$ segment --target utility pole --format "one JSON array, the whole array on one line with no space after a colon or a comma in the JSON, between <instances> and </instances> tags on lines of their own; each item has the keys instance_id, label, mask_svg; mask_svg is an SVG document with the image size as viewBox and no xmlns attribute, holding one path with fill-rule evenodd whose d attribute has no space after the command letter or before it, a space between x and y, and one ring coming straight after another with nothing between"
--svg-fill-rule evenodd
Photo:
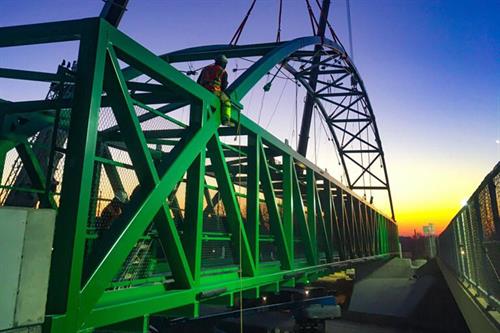
<instances>
[{"instance_id":1,"label":"utility pole","mask_svg":"<svg viewBox=\"0 0 500 333\"><path fill-rule=\"evenodd\" d=\"M314 96L308 93L305 101L298 147L298 151L301 155L306 156L308 144L309 136L314 104ZM312 62L313 69L310 73L309 82L312 91L316 91L317 82L319 71L319 66L317 66L321 60L320 51L324 48L320 45L316 45L314 51L314 56ZM327 22L330 4L330 0L323 0L322 5L318 29L316 35L323 39L325 35L326 24Z\"/></svg>"}]
</instances>

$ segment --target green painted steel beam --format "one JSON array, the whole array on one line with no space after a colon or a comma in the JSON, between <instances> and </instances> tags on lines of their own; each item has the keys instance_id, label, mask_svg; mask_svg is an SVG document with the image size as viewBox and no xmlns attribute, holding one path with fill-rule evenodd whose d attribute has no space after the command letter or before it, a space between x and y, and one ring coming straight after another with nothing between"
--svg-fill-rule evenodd
<instances>
[{"instance_id":1,"label":"green painted steel beam","mask_svg":"<svg viewBox=\"0 0 500 333\"><path fill-rule=\"evenodd\" d=\"M269 213L269 220L271 231L274 235L280 256L282 268L288 270L292 268L292 264L289 247L286 238L282 220L277 203L267 159L260 138L257 143L259 150L261 165L260 172L260 177L263 191Z\"/></svg>"},{"instance_id":2,"label":"green painted steel beam","mask_svg":"<svg viewBox=\"0 0 500 333\"><path fill-rule=\"evenodd\" d=\"M333 250L335 247L337 242L334 238L334 233L333 229L334 221L335 216L334 216L332 204L332 191L331 184L328 180L324 179L323 190L318 192L318 202L321 202L321 206L324 214L324 224L326 236L327 241L326 242L327 248L328 246L329 255L327 258L328 262L333 260Z\"/></svg>"},{"instance_id":3,"label":"green painted steel beam","mask_svg":"<svg viewBox=\"0 0 500 333\"><path fill-rule=\"evenodd\" d=\"M328 233L326 224L327 224L326 216L324 213L321 200L319 191L316 188L315 192L316 214L316 224L319 224L319 233L323 240L325 248L324 247L327 262L331 262L332 255L331 246L331 241Z\"/></svg>"},{"instance_id":4,"label":"green painted steel beam","mask_svg":"<svg viewBox=\"0 0 500 333\"><path fill-rule=\"evenodd\" d=\"M88 34L88 32L92 30L98 20L97 18L88 18L88 19L65 21L61 22L55 22L36 24L5 27L0 28L0 47L6 47L26 45L52 43L79 40L83 33Z\"/></svg>"},{"instance_id":5,"label":"green painted steel beam","mask_svg":"<svg viewBox=\"0 0 500 333\"><path fill-rule=\"evenodd\" d=\"M35 71L21 70L5 68L0 68L0 78L5 78L21 80L37 81L48 82L64 82L73 81L73 78L69 76L52 73L41 72Z\"/></svg>"},{"instance_id":6,"label":"green painted steel beam","mask_svg":"<svg viewBox=\"0 0 500 333\"><path fill-rule=\"evenodd\" d=\"M217 183L228 218L230 231L233 235L233 245L234 251L241 262L243 276L255 276L255 260L259 258L253 258L246 233L243 223L240 210L239 205L234 192L234 186L231 180L218 135L216 134L208 143L207 147L209 156L213 165L215 166Z\"/></svg>"},{"instance_id":7,"label":"green painted steel beam","mask_svg":"<svg viewBox=\"0 0 500 333\"><path fill-rule=\"evenodd\" d=\"M195 302L202 291L215 290L222 288L226 290L224 294L233 293L237 293L241 288L248 289L273 284L277 282L284 282L290 279L288 271L281 271L272 273L264 274L254 277L246 277L242 279L226 279L221 273L217 279L210 278L206 280L210 283L202 283L200 287L189 290L166 290L161 284L121 290L114 292L105 294L101 302L93 311L84 327L90 328L107 325L119 321L138 317L148 313L155 313ZM351 261L341 261L341 262L325 264L320 265L294 269L295 274L304 274L320 272L324 274L329 274L331 267L342 266ZM385 255L372 257L371 259L382 259L387 257Z\"/></svg>"},{"instance_id":8,"label":"green painted steel beam","mask_svg":"<svg viewBox=\"0 0 500 333\"><path fill-rule=\"evenodd\" d=\"M283 220L283 226L286 242L289 250L289 254L291 267L293 270L295 261L294 244L294 213L293 184L293 163L292 159L289 155L285 154L283 156L282 174L283 188L282 198Z\"/></svg>"},{"instance_id":9,"label":"green painted steel beam","mask_svg":"<svg viewBox=\"0 0 500 333\"><path fill-rule=\"evenodd\" d=\"M112 49L108 49L108 62L105 86L109 93L116 98L116 107L114 111L120 126L129 134L127 144L132 151L131 155L139 179L144 187L144 192L152 191L139 206L137 212L131 216L128 224L87 282L81 292L81 305L79 309L80 318L79 325L83 319L92 309L125 259L139 237L150 224L143 222L154 220L160 234L163 247L173 264L174 276L180 287L188 288L192 286L192 278L183 249L172 218L164 200L160 199L162 192L164 197L171 191L176 182L187 168L187 165L174 167L176 162L184 162L180 157L173 163L161 180L157 174L151 158L148 154L144 138L130 100L127 100L125 84ZM159 191L165 177L170 176L169 171L178 176L169 178L170 189ZM157 202L155 206L150 207L146 206L151 200L153 195ZM191 149L192 158L195 159L196 150ZM111 79L114 75L118 76L116 80ZM157 212L161 206L161 213ZM207 140L208 135L204 135ZM195 136L190 140L195 140ZM118 99L121 94L122 98Z\"/></svg>"},{"instance_id":10,"label":"green painted steel beam","mask_svg":"<svg viewBox=\"0 0 500 333\"><path fill-rule=\"evenodd\" d=\"M187 103L171 103L156 109L157 112L162 114L164 115L168 113L176 110L180 108L184 107L188 105ZM144 122L152 119L159 116L156 112L149 112L151 113L146 113L139 116L138 117L139 122ZM119 127L116 125L102 131L103 134L109 134L114 133L118 131Z\"/></svg>"},{"instance_id":11,"label":"green painted steel beam","mask_svg":"<svg viewBox=\"0 0 500 333\"><path fill-rule=\"evenodd\" d=\"M139 123L136 116L132 101L127 91L125 82L121 73L117 59L112 48L108 48L108 55L105 80L105 89L114 100L113 111L120 127L126 134L124 138L138 178L141 185L141 193L152 191L159 181L159 177L155 167ZM170 262L175 263L172 267L175 279L179 286L188 287L192 284L189 271L187 268L187 260L178 235L176 236L175 226L168 216L168 208L165 204L156 217L154 221L160 236L161 245L165 251Z\"/></svg>"},{"instance_id":12,"label":"green painted steel beam","mask_svg":"<svg viewBox=\"0 0 500 333\"><path fill-rule=\"evenodd\" d=\"M202 258L203 211L203 204L205 177L205 171L206 149L202 148L199 154L187 171L187 177L185 201L186 206L183 232L184 230L184 247L190 250L187 254L189 266L192 273L194 285L199 285L201 276ZM190 113L190 128L197 129L201 128L206 119L206 107L202 105L192 105Z\"/></svg>"},{"instance_id":13,"label":"green painted steel beam","mask_svg":"<svg viewBox=\"0 0 500 333\"><path fill-rule=\"evenodd\" d=\"M261 57L227 89L236 107L249 90L272 68L304 48L322 42L316 37L305 37L286 42L237 47L219 46L186 50L158 57L102 20L90 19L56 24L26 26L8 30L17 34L34 33L34 37L20 36L20 44L81 39L75 85L75 94L72 104L60 105L39 101L0 104L1 111L30 113L34 119L44 114L40 111L71 107L72 112L60 205L58 213L49 296L47 326L50 333L69 332L100 327L138 318L143 320L151 314L188 308L191 315L196 315L206 294L222 288L221 297L232 299L234 293L258 295L261 290L279 290L280 286L317 278L338 263L319 265L318 244L326 251L327 261L334 261L334 249L338 247L341 260L378 253L385 254L394 251L397 229L394 222L318 167L245 116L234 113L234 120L239 122L239 128L220 127L220 102L218 98L173 67L169 62L209 59L223 50L230 56L254 55ZM97 250L84 257L91 197L95 192L97 170L103 164L115 194L123 185L117 167L131 167L128 163L113 161L109 149L102 154L103 140L110 140L109 146L127 151L141 188L107 234L94 240ZM144 280L145 285L131 284L135 287L115 290L108 289L131 251L149 229L153 226L171 271L158 280ZM202 246L215 241L230 241L235 261L210 270L203 267ZM203 232L204 217L221 199L230 233L220 234ZM97 133L100 106L111 106L118 124ZM279 249L279 262L260 264L260 245L273 242ZM2 71L0 75L44 81L54 78L46 73L23 71ZM172 130L143 130L141 123L155 118L167 121L181 128ZM268 209L272 236L260 235L260 205L263 199ZM190 122L187 126L167 113L190 105ZM21 136L51 124L49 113L45 122L37 118L35 124L12 132ZM221 141L222 135L248 136L237 144L228 144ZM174 145L168 153L157 152L147 146L151 143ZM41 191L44 181L34 159L26 159L33 162L32 176L39 180ZM296 240L305 247L306 261L295 257ZM129 80L144 74L160 84L138 83ZM5 37L5 29L0 27L0 45L16 44L12 37ZM243 219L238 197L246 198L247 220ZM185 211L182 217L176 195L185 195ZM173 102L156 109L148 104L167 100ZM133 67L121 70L119 60ZM32 29L46 28L52 36ZM282 157L282 165L273 163L276 156ZM138 116L134 107L148 111ZM324 41L327 47L338 47L329 41ZM217 191L213 198L208 189ZM30 150L20 153L30 156ZM161 138L180 138L167 141ZM204 210L204 197L208 204Z\"/></svg>"},{"instance_id":14,"label":"green painted steel beam","mask_svg":"<svg viewBox=\"0 0 500 333\"><path fill-rule=\"evenodd\" d=\"M113 41L113 45L117 53L118 57L122 60L163 85L171 87L183 95L189 96L206 102L213 107L217 107L220 102L217 97L177 70L172 66L139 44L129 37L110 26L108 23L103 22L103 24L108 25L108 29L109 39Z\"/></svg>"},{"instance_id":15,"label":"green painted steel beam","mask_svg":"<svg viewBox=\"0 0 500 333\"><path fill-rule=\"evenodd\" d=\"M248 168L246 172L248 177L246 184L247 192L247 200L246 204L247 214L247 219L246 228L250 245L255 264L255 269L258 274L259 270L260 246L259 248L260 236L260 179L261 159L260 150L261 142L259 136L248 135L248 147L247 151L248 157Z\"/></svg>"},{"instance_id":16,"label":"green painted steel beam","mask_svg":"<svg viewBox=\"0 0 500 333\"><path fill-rule=\"evenodd\" d=\"M132 102L136 105L148 111L154 115L169 121L170 122L174 124L183 128L187 128L187 125L180 121L174 118L169 116L166 114L143 103L139 101L135 100L132 99ZM138 117L139 122L141 122L139 118L141 117Z\"/></svg>"},{"instance_id":17,"label":"green painted steel beam","mask_svg":"<svg viewBox=\"0 0 500 333\"><path fill-rule=\"evenodd\" d=\"M309 230L310 235L311 247L313 251L314 264L317 264L319 259L318 253L317 230L317 225L318 215L316 201L316 181L314 171L310 169L306 169L306 196L307 218L307 222Z\"/></svg>"},{"instance_id":18,"label":"green painted steel beam","mask_svg":"<svg viewBox=\"0 0 500 333\"><path fill-rule=\"evenodd\" d=\"M17 152L22 161L26 171L31 181L32 186L39 190L44 192L39 194L41 208L50 208L55 209L57 206L53 198L53 196L46 187L46 177L43 171L38 159L32 149L30 145L26 142L16 145Z\"/></svg>"},{"instance_id":19,"label":"green painted steel beam","mask_svg":"<svg viewBox=\"0 0 500 333\"><path fill-rule=\"evenodd\" d=\"M297 219L300 231L299 232L300 235L305 248L306 257L310 265L314 265L316 261L315 253L315 249L313 247L313 241L311 235L310 228L307 221L300 187L295 167L292 168L293 177L292 181L293 195L293 205L294 217Z\"/></svg>"},{"instance_id":20,"label":"green painted steel beam","mask_svg":"<svg viewBox=\"0 0 500 333\"><path fill-rule=\"evenodd\" d=\"M76 86L68 140L60 204L56 220L56 228L54 240L47 307L49 314L61 314L66 313L68 331L77 330L77 313L80 307L80 292L86 229L90 203L91 183L94 160L93 154L96 150L98 113L100 104L104 71L106 45L102 32L102 27L97 20L92 20L93 24L89 27L81 41L79 51L79 74L76 80ZM37 36L42 32L47 36L51 36L51 29L71 32L71 28L61 24L52 26L41 25L35 28L48 30L40 30L30 31L29 37ZM20 38L19 43L27 44L29 40ZM0 31L0 40L4 40L1 36L5 30Z\"/></svg>"},{"instance_id":21,"label":"green painted steel beam","mask_svg":"<svg viewBox=\"0 0 500 333\"><path fill-rule=\"evenodd\" d=\"M6 114L15 114L24 113L22 114L44 111L54 111L58 109L71 107L71 100L67 99L68 100L47 100L27 101L23 101L8 103L0 103L0 112Z\"/></svg>"}]
</instances>

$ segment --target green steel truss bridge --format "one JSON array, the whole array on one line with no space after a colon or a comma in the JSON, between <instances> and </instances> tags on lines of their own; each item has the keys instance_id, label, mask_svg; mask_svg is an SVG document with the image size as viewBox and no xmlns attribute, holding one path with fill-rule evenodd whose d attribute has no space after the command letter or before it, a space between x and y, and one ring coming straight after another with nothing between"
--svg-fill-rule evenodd
<instances>
[{"instance_id":1,"label":"green steel truss bridge","mask_svg":"<svg viewBox=\"0 0 500 333\"><path fill-rule=\"evenodd\" d=\"M319 36L304 37L285 42L236 46L220 45L197 47L157 56L101 18L79 20L0 28L0 47L7 47L73 41L79 42L78 62L69 68L62 64L54 74L1 67L0 77L51 83L51 91L45 100L0 101L0 170L4 170L0 199L1 205L49 208L57 210L44 328L46 332L76 332L136 321L147 323L149 315L197 316L202 303L236 304L240 298L257 298L263 293L310 282L344 264L394 255L398 250L398 231L393 217L385 215L353 190L367 188L360 183L364 175L371 174L374 180L369 189L390 192L383 152L372 109L362 81L354 65L338 42ZM348 182L347 187L286 144L239 112L233 112L234 127L220 126L220 100L171 64L211 59L221 52L229 58L253 57L257 60L227 88L235 110L242 110L241 99L276 65L301 84L322 114L335 142ZM107 229L102 227L100 213L116 192L124 190L131 196L123 212ZM382 165L383 174L376 175L371 168L374 163ZM360 156L373 156L362 164Z\"/></svg>"}]
</instances>

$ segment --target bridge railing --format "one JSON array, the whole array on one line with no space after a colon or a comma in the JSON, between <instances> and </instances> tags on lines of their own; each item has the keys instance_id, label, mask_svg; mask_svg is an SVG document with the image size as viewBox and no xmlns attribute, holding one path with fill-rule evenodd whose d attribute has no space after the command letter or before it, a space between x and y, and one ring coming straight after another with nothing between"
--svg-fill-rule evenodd
<instances>
[{"instance_id":1,"label":"bridge railing","mask_svg":"<svg viewBox=\"0 0 500 333\"><path fill-rule=\"evenodd\" d=\"M500 308L500 282L499 278L500 270L500 220L499 216L500 192L500 162L495 167L484 179L480 185L438 238L438 256L463 284L466 289L472 291L473 295L487 301L490 308Z\"/></svg>"},{"instance_id":2,"label":"bridge railing","mask_svg":"<svg viewBox=\"0 0 500 333\"><path fill-rule=\"evenodd\" d=\"M261 292L276 292L282 287L308 282L330 272L332 266L392 255L398 252L397 225L372 205L245 116L232 113L233 127L220 127L220 100L172 66L102 20L82 20L0 29L0 47L74 40L81 42L76 70L63 78L58 74L0 70L0 77L63 83L62 88L71 87L71 94L61 94L53 100L0 103L1 118L0 161L2 165L10 151L17 151L29 179L27 187L2 186L10 192L30 193L31 207L52 207L57 213L47 310L47 332L70 332L114 324L159 313L172 316L199 314L199 303L215 301L233 305L236 297L259 297ZM121 207L110 222L104 208L123 190L131 199ZM138 80L126 81L120 62L133 67L142 74ZM49 144L37 145L27 139L50 128ZM52 152L42 157L37 151Z\"/></svg>"}]
</instances>

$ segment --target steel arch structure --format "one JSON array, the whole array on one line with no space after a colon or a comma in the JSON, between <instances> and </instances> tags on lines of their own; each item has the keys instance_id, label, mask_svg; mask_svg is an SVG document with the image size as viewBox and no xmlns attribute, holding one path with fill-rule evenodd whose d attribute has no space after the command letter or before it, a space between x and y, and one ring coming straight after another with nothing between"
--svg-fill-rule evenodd
<instances>
[{"instance_id":1,"label":"steel arch structure","mask_svg":"<svg viewBox=\"0 0 500 333\"><path fill-rule=\"evenodd\" d=\"M79 41L78 71L66 73L46 73L13 69L0 69L0 77L55 83L64 88L69 85L75 90L72 98L1 103L0 165L4 165L8 151L16 150L31 180L31 188L12 188L8 190L36 193L40 207L57 210L45 328L45 332L77 332L115 325L147 322L150 315L179 316L198 316L200 303L211 302L233 304L240 297L259 297L261 293L276 292L283 287L312 281L339 265L393 255L398 251L397 226L393 220L245 116L232 115L240 127L220 127L220 100L173 67L172 62L209 58L223 50L230 56L254 54L263 56L231 85L229 92L235 108L242 108L239 102L261 77L277 64L287 60L287 67L298 79L307 75L307 68L293 68L291 57L310 56L305 47L321 43L335 49L334 43L314 37L304 37L289 42L227 48L214 46L181 51L158 57L100 18L13 27L0 28L0 47L71 41ZM53 138L50 159L57 152L63 155L64 168L60 188L52 186L53 170L40 166L48 162L38 160L29 138L48 126L55 126L52 132L67 131L69 140L63 145ZM102 191L114 192L125 189L132 196L119 217L109 227L100 229L99 202L109 200L100 196ZM148 255L146 268L132 275L130 268L145 260L144 252ZM172 114L184 107L189 120L184 124ZM338 96L320 96L323 92L314 92L318 99ZM131 67L122 70L120 60ZM151 81L139 82L138 77L146 77Z\"/></svg>"},{"instance_id":2,"label":"steel arch structure","mask_svg":"<svg viewBox=\"0 0 500 333\"><path fill-rule=\"evenodd\" d=\"M227 89L233 100L240 101L260 79L274 67L279 65L291 74L306 90L313 98L331 134L335 147L338 151L343 170L347 180L348 187L355 190L382 190L387 192L392 218L395 217L385 157L373 110L364 84L358 71L342 46L334 41L316 36L298 38L287 42L235 46L231 45L213 45L190 48L162 55L163 59L170 63L205 60L213 59L217 54L224 54L229 58L262 57L244 73ZM318 76L318 84L315 90L310 87L308 79L312 71L316 71ZM125 76L133 80L136 73L125 70ZM321 46L319 51L303 51L304 48ZM381 172L373 171L376 161L380 163ZM319 53L319 63L312 63L311 59ZM299 63L300 67L296 69L291 63ZM366 185L365 176L369 177L370 183Z\"/></svg>"}]
</instances>

